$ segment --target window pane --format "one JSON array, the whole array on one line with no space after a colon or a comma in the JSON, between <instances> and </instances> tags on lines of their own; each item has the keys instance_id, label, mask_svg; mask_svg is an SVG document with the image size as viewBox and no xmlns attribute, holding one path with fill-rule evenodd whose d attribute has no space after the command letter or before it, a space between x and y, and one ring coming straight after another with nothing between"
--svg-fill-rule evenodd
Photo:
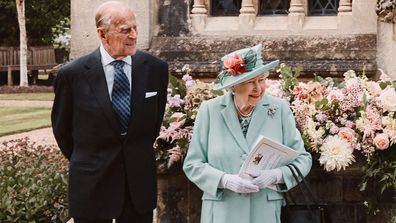
<instances>
[{"instance_id":1,"label":"window pane","mask_svg":"<svg viewBox=\"0 0 396 223\"><path fill-rule=\"evenodd\" d=\"M240 14L239 11L241 7L241 4L242 0L213 0L211 1L212 9L212 13L210 13L214 16L236 16Z\"/></svg>"},{"instance_id":2,"label":"window pane","mask_svg":"<svg viewBox=\"0 0 396 223\"><path fill-rule=\"evenodd\" d=\"M338 12L339 0L309 0L309 4L308 15L314 15L318 16L322 15L337 15Z\"/></svg>"},{"instance_id":3,"label":"window pane","mask_svg":"<svg viewBox=\"0 0 396 223\"><path fill-rule=\"evenodd\" d=\"M260 0L259 16L260 15L273 15L288 14L288 10L290 6L290 0Z\"/></svg>"}]
</instances>

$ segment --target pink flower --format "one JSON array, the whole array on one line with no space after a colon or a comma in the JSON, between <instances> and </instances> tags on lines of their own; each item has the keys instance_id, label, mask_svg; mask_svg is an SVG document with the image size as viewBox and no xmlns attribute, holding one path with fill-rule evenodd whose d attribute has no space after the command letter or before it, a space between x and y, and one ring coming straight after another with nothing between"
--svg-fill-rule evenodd
<instances>
[{"instance_id":1,"label":"pink flower","mask_svg":"<svg viewBox=\"0 0 396 223\"><path fill-rule=\"evenodd\" d=\"M389 139L387 134L385 133L380 133L382 134L377 134L375 137L373 142L377 149L382 150L384 150L388 148L389 146Z\"/></svg>"},{"instance_id":2,"label":"pink flower","mask_svg":"<svg viewBox=\"0 0 396 223\"><path fill-rule=\"evenodd\" d=\"M170 119L171 121L170 126L174 128L179 128L183 126L185 122L186 118L186 115L183 113L179 112L175 112L175 113L171 115Z\"/></svg>"},{"instance_id":3,"label":"pink flower","mask_svg":"<svg viewBox=\"0 0 396 223\"><path fill-rule=\"evenodd\" d=\"M355 134L354 130L351 129L346 127L344 127L340 129L338 133L338 136L342 139L349 143L352 143L353 142L355 138Z\"/></svg>"},{"instance_id":4,"label":"pink flower","mask_svg":"<svg viewBox=\"0 0 396 223\"><path fill-rule=\"evenodd\" d=\"M246 65L243 60L241 56L238 54L233 55L235 56L229 57L224 59L223 63L225 68L227 68L227 73L234 76L234 75L238 75L246 72Z\"/></svg>"},{"instance_id":5,"label":"pink flower","mask_svg":"<svg viewBox=\"0 0 396 223\"><path fill-rule=\"evenodd\" d=\"M342 90L340 89L331 89L327 96L327 99L330 101L336 100L341 101L344 99L344 95Z\"/></svg>"}]
</instances>

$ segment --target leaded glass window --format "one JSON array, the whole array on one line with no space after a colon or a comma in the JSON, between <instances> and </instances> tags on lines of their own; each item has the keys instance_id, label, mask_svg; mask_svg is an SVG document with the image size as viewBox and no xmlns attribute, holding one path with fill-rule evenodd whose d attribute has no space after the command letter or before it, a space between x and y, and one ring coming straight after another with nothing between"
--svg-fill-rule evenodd
<instances>
[{"instance_id":1,"label":"leaded glass window","mask_svg":"<svg viewBox=\"0 0 396 223\"><path fill-rule=\"evenodd\" d=\"M308 15L313 16L333 15L337 15L338 12L339 0L309 0Z\"/></svg>"},{"instance_id":2,"label":"leaded glass window","mask_svg":"<svg viewBox=\"0 0 396 223\"><path fill-rule=\"evenodd\" d=\"M241 6L241 4L242 0L212 0L211 11L213 16L237 16L241 13L239 13Z\"/></svg>"},{"instance_id":3,"label":"leaded glass window","mask_svg":"<svg viewBox=\"0 0 396 223\"><path fill-rule=\"evenodd\" d=\"M258 15L277 15L288 14L288 10L290 6L290 0L260 0L259 11Z\"/></svg>"}]
</instances>

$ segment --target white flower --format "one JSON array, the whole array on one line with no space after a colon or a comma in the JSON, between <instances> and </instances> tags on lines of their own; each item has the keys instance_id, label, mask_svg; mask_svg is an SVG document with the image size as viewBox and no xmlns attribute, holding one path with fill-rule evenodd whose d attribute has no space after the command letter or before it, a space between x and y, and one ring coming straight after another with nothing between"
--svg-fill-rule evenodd
<instances>
[{"instance_id":1,"label":"white flower","mask_svg":"<svg viewBox=\"0 0 396 223\"><path fill-rule=\"evenodd\" d=\"M190 66L189 64L185 64L182 68L182 71L188 73L191 71Z\"/></svg>"},{"instance_id":2,"label":"white flower","mask_svg":"<svg viewBox=\"0 0 396 223\"><path fill-rule=\"evenodd\" d=\"M321 152L321 155L319 159L320 165L324 165L324 169L329 172L336 169L338 171L342 169L345 170L351 163L355 161L353 154L353 149L350 144L340 138L340 137L336 135L334 136L328 136L323 144L320 148Z\"/></svg>"},{"instance_id":3,"label":"white flower","mask_svg":"<svg viewBox=\"0 0 396 223\"><path fill-rule=\"evenodd\" d=\"M389 87L383 90L378 98L379 104L380 102L381 107L388 111L396 111L396 92L394 88L393 87Z\"/></svg>"},{"instance_id":4,"label":"white flower","mask_svg":"<svg viewBox=\"0 0 396 223\"><path fill-rule=\"evenodd\" d=\"M366 82L366 87L369 93L375 96L381 95L380 94L382 90L378 82L371 81L367 81L369 82Z\"/></svg>"},{"instance_id":5,"label":"white flower","mask_svg":"<svg viewBox=\"0 0 396 223\"><path fill-rule=\"evenodd\" d=\"M266 83L266 93L267 93L273 96L281 98L286 98L286 95L282 88L281 82L278 80L268 80L267 78Z\"/></svg>"},{"instance_id":6,"label":"white flower","mask_svg":"<svg viewBox=\"0 0 396 223\"><path fill-rule=\"evenodd\" d=\"M346 80L349 79L356 78L356 74L354 70L348 70L348 71L344 73L344 76Z\"/></svg>"}]
</instances>

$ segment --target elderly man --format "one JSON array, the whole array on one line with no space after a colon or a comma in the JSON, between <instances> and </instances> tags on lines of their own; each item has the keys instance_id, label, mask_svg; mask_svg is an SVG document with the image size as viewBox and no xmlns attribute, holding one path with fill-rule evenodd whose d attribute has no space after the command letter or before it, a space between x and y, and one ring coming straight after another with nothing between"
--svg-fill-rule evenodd
<instances>
[{"instance_id":1,"label":"elderly man","mask_svg":"<svg viewBox=\"0 0 396 223\"><path fill-rule=\"evenodd\" d=\"M113 218L118 222L152 222L152 211L156 205L156 168L153 143L159 132L163 117L166 100L168 76L168 66L166 62L136 49L137 31L136 19L134 13L126 4L115 1L108 1L99 6L95 16L97 32L102 44L94 52L77 59L61 68L54 83L55 97L51 118L54 135L62 152L70 162L69 167L69 212L75 223L102 222L111 222Z\"/></svg>"}]
</instances>

